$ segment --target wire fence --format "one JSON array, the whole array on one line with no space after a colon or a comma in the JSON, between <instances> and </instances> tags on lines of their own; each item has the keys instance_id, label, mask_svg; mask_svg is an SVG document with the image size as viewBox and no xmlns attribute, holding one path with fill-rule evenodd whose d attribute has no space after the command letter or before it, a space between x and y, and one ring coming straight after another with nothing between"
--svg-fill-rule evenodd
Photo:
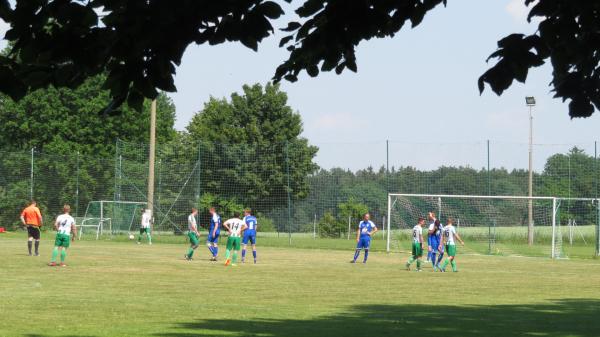
<instances>
[{"instance_id":1,"label":"wire fence","mask_svg":"<svg viewBox=\"0 0 600 337\"><path fill-rule=\"evenodd\" d=\"M350 238L362 210L369 210L376 222L382 223L386 214L388 193L421 193L475 195L528 196L528 148L526 144L482 141L471 143L425 143L387 142L356 144L322 143L314 160L304 145L283 143L262 146L207 143L159 145L157 149L154 199L155 231L179 234L185 230L187 214L194 205L200 209L199 224L208 223L207 207L216 205L223 217L250 206L261 219L261 231L279 233L305 233L309 236ZM115 156L99 157L74 153L64 155L35 151L0 151L0 227L17 228L19 213L30 198L36 199L47 219L56 216L64 203L71 203L76 217L83 217L90 202L101 200L113 201L146 202L148 172L148 145L118 141ZM579 144L534 144L533 195L538 196L597 198L600 174L596 142Z\"/></svg>"}]
</instances>

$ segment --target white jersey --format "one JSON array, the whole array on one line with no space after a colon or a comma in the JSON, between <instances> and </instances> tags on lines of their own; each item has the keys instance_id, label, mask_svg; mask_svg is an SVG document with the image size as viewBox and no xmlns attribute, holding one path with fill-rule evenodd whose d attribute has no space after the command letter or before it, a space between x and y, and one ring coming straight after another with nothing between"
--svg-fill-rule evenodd
<instances>
[{"instance_id":1,"label":"white jersey","mask_svg":"<svg viewBox=\"0 0 600 337\"><path fill-rule=\"evenodd\" d=\"M443 233L445 240L446 244L451 245L455 245L455 239L454 235L456 234L456 228L453 226L448 225L443 228Z\"/></svg>"},{"instance_id":2,"label":"white jersey","mask_svg":"<svg viewBox=\"0 0 600 337\"><path fill-rule=\"evenodd\" d=\"M142 214L141 225L142 228L150 228L151 220L151 212L147 210L147 211Z\"/></svg>"},{"instance_id":3,"label":"white jersey","mask_svg":"<svg viewBox=\"0 0 600 337\"><path fill-rule=\"evenodd\" d=\"M435 220L431 222L430 223L428 227L428 230L431 231L435 229Z\"/></svg>"},{"instance_id":4,"label":"white jersey","mask_svg":"<svg viewBox=\"0 0 600 337\"><path fill-rule=\"evenodd\" d=\"M242 220L238 218L233 218L228 220L224 223L230 228L231 234L230 232L230 237L240 237L244 224L243 220Z\"/></svg>"},{"instance_id":5,"label":"white jersey","mask_svg":"<svg viewBox=\"0 0 600 337\"><path fill-rule=\"evenodd\" d=\"M72 230L73 226L75 226L75 221L73 217L68 214L63 214L58 216L56 220L58 224L58 232L59 234L70 235Z\"/></svg>"},{"instance_id":6,"label":"white jersey","mask_svg":"<svg viewBox=\"0 0 600 337\"><path fill-rule=\"evenodd\" d=\"M422 227L419 225L415 225L413 228L412 232L413 240L414 243L422 243L421 238L422 240Z\"/></svg>"},{"instance_id":7,"label":"white jersey","mask_svg":"<svg viewBox=\"0 0 600 337\"><path fill-rule=\"evenodd\" d=\"M193 213L188 216L188 230L191 232L195 232L197 229L197 225L196 218Z\"/></svg>"}]
</instances>

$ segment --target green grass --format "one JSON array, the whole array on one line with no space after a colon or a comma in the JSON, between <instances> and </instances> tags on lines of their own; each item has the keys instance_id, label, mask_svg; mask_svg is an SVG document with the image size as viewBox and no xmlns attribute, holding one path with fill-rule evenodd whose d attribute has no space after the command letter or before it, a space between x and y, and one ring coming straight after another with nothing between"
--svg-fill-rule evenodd
<instances>
[{"instance_id":1,"label":"green grass","mask_svg":"<svg viewBox=\"0 0 600 337\"><path fill-rule=\"evenodd\" d=\"M208 251L203 247L199 248L196 261L188 262L181 259L186 247L185 243L162 243L163 236L152 247L120 241L78 241L70 249L66 268L46 267L51 248L50 233L46 233L41 248L41 257L27 257L23 233L0 234L0 246L2 285L0 289L0 336L164 336L177 337L200 336L439 336L597 336L600 326L597 314L600 303L600 261L577 259L553 261L547 258L524 258L465 254L469 248L459 249L459 273L432 273L429 267L421 273L403 271L402 265L408 256L404 253L372 252L368 264L349 265L353 243L346 240L332 240L335 248L343 245L346 250L298 249L259 246L259 264L227 268L207 261ZM262 241L279 244L277 237ZM180 239L173 236L166 241Z\"/></svg>"}]
</instances>

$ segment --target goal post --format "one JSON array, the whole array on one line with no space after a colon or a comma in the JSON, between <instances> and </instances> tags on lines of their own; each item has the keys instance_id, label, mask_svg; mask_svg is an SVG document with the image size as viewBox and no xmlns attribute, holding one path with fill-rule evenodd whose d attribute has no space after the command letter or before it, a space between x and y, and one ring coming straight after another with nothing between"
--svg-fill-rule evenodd
<instances>
[{"instance_id":1,"label":"goal post","mask_svg":"<svg viewBox=\"0 0 600 337\"><path fill-rule=\"evenodd\" d=\"M100 200L96 201L90 201L87 206L85 214L79 225L79 240L84 233L94 233L97 239L102 235L107 233L111 235L120 233L131 232L133 227L138 223L141 216L141 211L145 209L147 204L146 202L130 201L115 201Z\"/></svg>"},{"instance_id":2,"label":"goal post","mask_svg":"<svg viewBox=\"0 0 600 337\"><path fill-rule=\"evenodd\" d=\"M388 252L395 250L406 252L409 248L409 231L416 223L418 217L425 217L430 211L435 213L444 226L448 218L453 218L458 232L466 241L468 250L473 253L506 255L545 256L560 258L571 256L590 256L598 254L598 221L600 217L599 199L587 198L536 197L516 196L498 196L390 193L388 197L387 232L386 248ZM569 224L577 223L578 236L575 244L569 246L563 245L563 235L569 235L568 231L563 231L562 227L568 228ZM532 204L535 235L535 242L532 247L527 244L529 200ZM423 235L427 237L426 228Z\"/></svg>"}]
</instances>

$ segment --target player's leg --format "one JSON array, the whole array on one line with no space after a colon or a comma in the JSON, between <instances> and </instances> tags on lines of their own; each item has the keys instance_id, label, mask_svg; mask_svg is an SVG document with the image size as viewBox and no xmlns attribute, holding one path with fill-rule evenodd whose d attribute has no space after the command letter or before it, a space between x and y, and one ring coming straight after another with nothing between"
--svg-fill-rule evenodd
<instances>
[{"instance_id":1,"label":"player's leg","mask_svg":"<svg viewBox=\"0 0 600 337\"><path fill-rule=\"evenodd\" d=\"M370 237L365 237L364 240L365 240L364 247L364 256L363 263L366 263L368 258L370 245L371 239Z\"/></svg>"},{"instance_id":2,"label":"player's leg","mask_svg":"<svg viewBox=\"0 0 600 337\"><path fill-rule=\"evenodd\" d=\"M242 253L241 260L243 264L245 262L245 258L247 246L247 244L249 240L250 235L246 232L244 232L244 236L242 242Z\"/></svg>"},{"instance_id":3,"label":"player's leg","mask_svg":"<svg viewBox=\"0 0 600 337\"><path fill-rule=\"evenodd\" d=\"M412 245L412 249L411 256L405 265L407 270L410 270L410 267L412 264L416 259L417 255L416 245L413 241Z\"/></svg>"},{"instance_id":4,"label":"player's leg","mask_svg":"<svg viewBox=\"0 0 600 337\"><path fill-rule=\"evenodd\" d=\"M225 260L225 266L228 266L231 262L230 258L231 256L231 251L233 247L233 240L234 238L230 236L231 237L228 237L226 245Z\"/></svg>"},{"instance_id":5,"label":"player's leg","mask_svg":"<svg viewBox=\"0 0 600 337\"><path fill-rule=\"evenodd\" d=\"M60 241L59 234L57 234L55 240L55 242L54 247L52 251L51 260L49 264L47 265L52 266L56 266L56 261L59 253L59 249Z\"/></svg>"},{"instance_id":6,"label":"player's leg","mask_svg":"<svg viewBox=\"0 0 600 337\"><path fill-rule=\"evenodd\" d=\"M444 256L444 249L442 246L441 251L439 248L438 251L438 257L437 259L436 266L439 270L440 266L440 263L442 260Z\"/></svg>"},{"instance_id":7,"label":"player's leg","mask_svg":"<svg viewBox=\"0 0 600 337\"><path fill-rule=\"evenodd\" d=\"M39 227L33 227L34 229L34 237L33 235L34 241L34 256L39 256L39 247L40 243L41 231Z\"/></svg>"},{"instance_id":8,"label":"player's leg","mask_svg":"<svg viewBox=\"0 0 600 337\"><path fill-rule=\"evenodd\" d=\"M257 259L256 242L256 234L253 234L251 237L252 250L254 262L256 265Z\"/></svg>"},{"instance_id":9,"label":"player's leg","mask_svg":"<svg viewBox=\"0 0 600 337\"><path fill-rule=\"evenodd\" d=\"M218 256L218 240L220 235L221 234L217 233L214 238L213 245L213 250L214 256L215 262Z\"/></svg>"},{"instance_id":10,"label":"player's leg","mask_svg":"<svg viewBox=\"0 0 600 337\"><path fill-rule=\"evenodd\" d=\"M239 237L235 237L234 236L232 245L233 250L232 265L236 265L237 261L238 253L240 249L240 239Z\"/></svg>"},{"instance_id":11,"label":"player's leg","mask_svg":"<svg viewBox=\"0 0 600 337\"><path fill-rule=\"evenodd\" d=\"M421 271L422 255L423 255L422 246L419 244L415 244L416 256L416 263L417 267L416 271Z\"/></svg>"},{"instance_id":12,"label":"player's leg","mask_svg":"<svg viewBox=\"0 0 600 337\"><path fill-rule=\"evenodd\" d=\"M142 227L140 227L137 243L139 246L141 243L142 237L144 232L144 228Z\"/></svg>"},{"instance_id":13,"label":"player's leg","mask_svg":"<svg viewBox=\"0 0 600 337\"><path fill-rule=\"evenodd\" d=\"M453 250L452 255L450 258L450 262L453 272L457 272L457 268L455 259L456 257L456 245L452 246ZM450 256L450 251L449 254Z\"/></svg>"},{"instance_id":14,"label":"player's leg","mask_svg":"<svg viewBox=\"0 0 600 337\"><path fill-rule=\"evenodd\" d=\"M33 226L29 226L29 225L25 228L27 228L28 238L27 247L28 245L28 253L31 257L32 253L33 241Z\"/></svg>"},{"instance_id":15,"label":"player's leg","mask_svg":"<svg viewBox=\"0 0 600 337\"><path fill-rule=\"evenodd\" d=\"M453 249L454 245L446 245L446 251L448 256L444 262L441 268L442 271L445 271L446 268L453 258L455 251L455 249Z\"/></svg>"},{"instance_id":16,"label":"player's leg","mask_svg":"<svg viewBox=\"0 0 600 337\"><path fill-rule=\"evenodd\" d=\"M209 250L212 256L211 259L213 262L215 259L215 254L213 246L213 241L214 243L215 239L211 234L210 231L207 240L207 247Z\"/></svg>"},{"instance_id":17,"label":"player's leg","mask_svg":"<svg viewBox=\"0 0 600 337\"><path fill-rule=\"evenodd\" d=\"M358 258L363 247L363 242L362 238L358 241L354 256L353 261L352 259L351 263L356 263L356 261Z\"/></svg>"},{"instance_id":18,"label":"player's leg","mask_svg":"<svg viewBox=\"0 0 600 337\"><path fill-rule=\"evenodd\" d=\"M151 230L150 228L146 228L146 233L148 240L149 245L152 245L152 241Z\"/></svg>"}]
</instances>

